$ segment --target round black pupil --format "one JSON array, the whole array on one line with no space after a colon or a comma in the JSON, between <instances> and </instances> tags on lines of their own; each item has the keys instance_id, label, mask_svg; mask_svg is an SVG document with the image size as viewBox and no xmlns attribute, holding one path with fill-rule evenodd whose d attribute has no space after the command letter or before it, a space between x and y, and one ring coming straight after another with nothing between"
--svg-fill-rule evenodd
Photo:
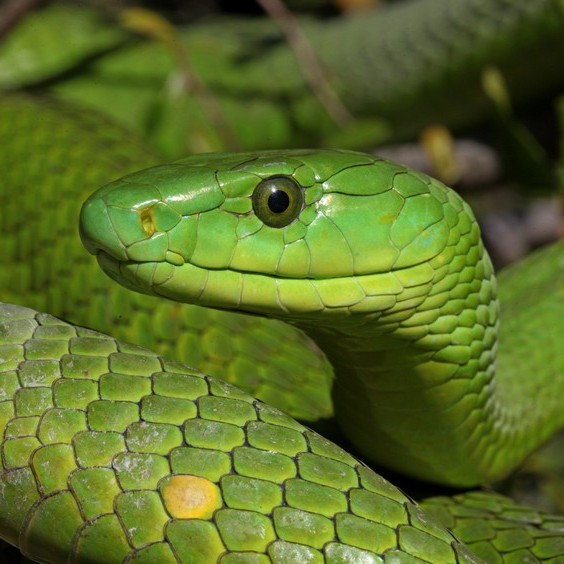
<instances>
[{"instance_id":1,"label":"round black pupil","mask_svg":"<svg viewBox=\"0 0 564 564\"><path fill-rule=\"evenodd\" d=\"M290 204L290 200L288 195L284 190L274 189L268 198L268 206L270 210L274 213L281 213L287 210Z\"/></svg>"}]
</instances>

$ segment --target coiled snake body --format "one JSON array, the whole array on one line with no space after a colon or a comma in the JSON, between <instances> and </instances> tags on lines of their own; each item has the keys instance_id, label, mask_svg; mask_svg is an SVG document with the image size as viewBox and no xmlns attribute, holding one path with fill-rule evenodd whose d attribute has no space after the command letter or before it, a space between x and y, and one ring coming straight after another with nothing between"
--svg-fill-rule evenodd
<instances>
[{"instance_id":1,"label":"coiled snake body","mask_svg":"<svg viewBox=\"0 0 564 564\"><path fill-rule=\"evenodd\" d=\"M334 365L336 414L349 440L363 457L420 478L454 486L473 486L502 477L539 443L562 426L562 410L554 390L562 379L564 359L552 329L561 317L562 273L559 244L537 256L501 281L502 329L500 333L496 281L471 210L454 192L426 176L368 155L337 151L276 151L264 153L199 155L132 174L102 188L86 201L81 214L81 239L107 273L130 289L188 302L280 318L302 328L317 342ZM428 514L385 480L339 448L278 411L227 384L153 353L19 306L1 306L0 414L3 428L0 535L38 561L163 562L381 562L475 562L497 558L561 559L563 521L514 506L500 496L482 494L431 502ZM11 245L8 236L6 256L24 256L27 242ZM17 231L17 218L3 214L4 232ZM451 519L465 545L443 525ZM544 317L531 316L530 301ZM44 236L57 228L47 221ZM84 277L76 282L87 287L91 281Z\"/></svg>"}]
</instances>

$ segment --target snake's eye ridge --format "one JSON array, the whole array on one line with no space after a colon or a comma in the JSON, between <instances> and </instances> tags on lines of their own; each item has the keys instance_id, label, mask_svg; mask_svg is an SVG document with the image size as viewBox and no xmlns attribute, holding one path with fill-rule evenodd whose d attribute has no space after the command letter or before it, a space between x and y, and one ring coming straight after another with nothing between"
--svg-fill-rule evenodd
<instances>
[{"instance_id":1,"label":"snake's eye ridge","mask_svg":"<svg viewBox=\"0 0 564 564\"><path fill-rule=\"evenodd\" d=\"M252 204L255 215L265 224L271 227L280 228L287 226L295 220L303 208L304 204L304 196L302 188L291 177L285 176L275 176L262 180L255 188L252 195Z\"/></svg>"}]
</instances>

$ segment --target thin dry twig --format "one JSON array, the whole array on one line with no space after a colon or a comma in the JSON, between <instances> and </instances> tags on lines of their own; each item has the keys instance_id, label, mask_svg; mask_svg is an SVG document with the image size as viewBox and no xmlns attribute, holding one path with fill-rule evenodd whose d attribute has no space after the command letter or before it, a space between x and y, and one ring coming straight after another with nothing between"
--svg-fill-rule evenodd
<instances>
[{"instance_id":1,"label":"thin dry twig","mask_svg":"<svg viewBox=\"0 0 564 564\"><path fill-rule=\"evenodd\" d=\"M7 0L7 2L0 7L0 40L29 12L41 4L44 0Z\"/></svg>"},{"instance_id":2,"label":"thin dry twig","mask_svg":"<svg viewBox=\"0 0 564 564\"><path fill-rule=\"evenodd\" d=\"M278 25L284 34L289 45L294 53L303 76L308 83L312 91L326 110L335 123L340 126L345 126L351 123L354 119L330 84L322 62L309 41L301 29L295 16L289 11L281 0L255 0L262 8Z\"/></svg>"},{"instance_id":3,"label":"thin dry twig","mask_svg":"<svg viewBox=\"0 0 564 564\"><path fill-rule=\"evenodd\" d=\"M200 78L192 66L189 56L179 39L172 24L155 12L141 8L130 8L122 12L122 19L127 27L156 40L166 46L176 59L182 74L183 86L184 91L193 93L199 101L205 113L219 133L227 150L236 150L241 147L215 95Z\"/></svg>"}]
</instances>

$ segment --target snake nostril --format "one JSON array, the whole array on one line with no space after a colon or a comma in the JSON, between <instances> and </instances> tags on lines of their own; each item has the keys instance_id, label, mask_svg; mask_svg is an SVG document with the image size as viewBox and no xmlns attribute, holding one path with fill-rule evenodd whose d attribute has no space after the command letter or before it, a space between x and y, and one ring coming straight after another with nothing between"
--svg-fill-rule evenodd
<instances>
[{"instance_id":1,"label":"snake nostril","mask_svg":"<svg viewBox=\"0 0 564 564\"><path fill-rule=\"evenodd\" d=\"M155 224L153 210L153 205L139 210L139 217L142 228L148 237L151 237L157 230Z\"/></svg>"}]
</instances>

